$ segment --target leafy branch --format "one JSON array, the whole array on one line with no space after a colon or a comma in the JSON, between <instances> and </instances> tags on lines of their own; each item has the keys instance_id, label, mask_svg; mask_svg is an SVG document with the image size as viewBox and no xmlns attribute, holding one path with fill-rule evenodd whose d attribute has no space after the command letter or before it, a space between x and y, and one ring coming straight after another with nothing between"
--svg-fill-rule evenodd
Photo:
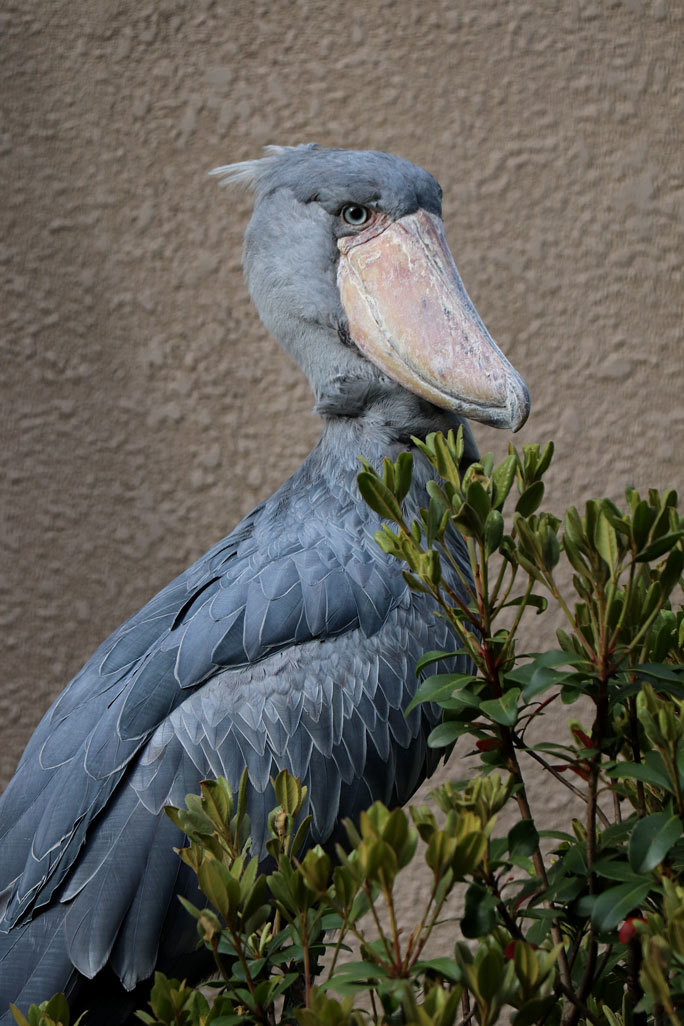
<instances>
[{"instance_id":1,"label":"leafy branch","mask_svg":"<svg viewBox=\"0 0 684 1026\"><path fill-rule=\"evenodd\" d=\"M493 1026L505 1016L516 1026L680 1026L684 995L684 611L681 606L684 530L674 491L627 491L623 510L607 499L587 501L582 514L572 506L562 518L541 509L553 445L512 447L498 465L490 454L465 467L461 435L415 438L415 456L435 471L418 518L406 521L402 507L411 485L414 455L406 451L379 471L365 463L358 479L362 495L383 521L375 539L384 552L401 561L408 586L430 597L452 627L458 652L426 652L416 663L418 682L406 712L427 701L442 707L442 720L428 737L431 748L463 746L478 765L470 778L436 788L435 805L390 810L378 802L346 827L348 846L331 851L311 844L306 787L283 771L273 780L274 808L268 820L267 855L251 851L245 774L236 796L224 779L203 782L201 796L187 796L187 808L167 810L188 840L178 854L196 875L206 908L184 904L197 923L198 943L211 951L219 978L213 1003L188 983L156 975L148 1010L136 1013L149 1026L274 1026L297 1021L303 1026L417 1023L421 1026ZM583 819L569 819L562 831L542 830L526 785L533 764L584 801ZM529 726L540 725L553 702L569 705L588 698L591 722L570 721L567 744L534 741ZM520 625L550 608L560 608L565 621L554 650L519 653ZM408 930L402 932L397 911L402 884L423 863L431 885ZM60 995L15 1017L20 1026L69 1026L69 1006ZM425 957L437 926L452 912L456 889L466 892L458 932L445 955ZM513 807L519 815L505 834L497 826L501 811ZM454 655L467 653L473 671L455 670Z\"/></svg>"}]
</instances>

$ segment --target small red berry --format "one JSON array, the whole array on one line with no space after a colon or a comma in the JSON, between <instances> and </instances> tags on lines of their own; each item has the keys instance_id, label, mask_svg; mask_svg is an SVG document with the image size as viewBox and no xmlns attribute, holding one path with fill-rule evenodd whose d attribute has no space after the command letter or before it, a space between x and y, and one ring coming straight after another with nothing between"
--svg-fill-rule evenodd
<instances>
[{"instance_id":1,"label":"small red berry","mask_svg":"<svg viewBox=\"0 0 684 1026\"><path fill-rule=\"evenodd\" d=\"M636 922L646 922L643 916L635 916L627 918L620 928L618 935L619 941L625 945L632 941L637 934Z\"/></svg>"},{"instance_id":2,"label":"small red berry","mask_svg":"<svg viewBox=\"0 0 684 1026\"><path fill-rule=\"evenodd\" d=\"M504 950L504 955L505 959L510 961L514 959L516 944L520 941L516 940L509 941ZM528 947L534 950L539 950L539 946L533 943L526 942Z\"/></svg>"}]
</instances>

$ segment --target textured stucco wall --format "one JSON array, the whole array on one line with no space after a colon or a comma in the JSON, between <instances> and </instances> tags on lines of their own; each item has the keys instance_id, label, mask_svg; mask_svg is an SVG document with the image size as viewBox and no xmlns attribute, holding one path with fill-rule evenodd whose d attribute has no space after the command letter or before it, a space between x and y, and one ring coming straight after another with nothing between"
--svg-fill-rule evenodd
<instances>
[{"instance_id":1,"label":"textured stucco wall","mask_svg":"<svg viewBox=\"0 0 684 1026\"><path fill-rule=\"evenodd\" d=\"M444 186L446 232L466 284L488 326L529 384L534 412L518 440L558 443L549 496L557 508L602 492L618 498L625 484L677 486L682 476L682 212L684 197L682 163L684 7L676 0L575 0L543 4L512 0L387 0L354 5L340 0L239 2L6 0L0 15L2 218L1 418L0 779L5 783L43 710L104 636L219 537L295 468L318 436L308 389L299 371L266 335L250 305L240 271L240 246L251 203L242 191L220 191L205 173L216 164L257 156L264 144L306 142L392 150L430 169ZM477 428L481 446L503 454L508 440L503 434ZM539 798L550 810L559 798L540 789Z\"/></svg>"}]
</instances>

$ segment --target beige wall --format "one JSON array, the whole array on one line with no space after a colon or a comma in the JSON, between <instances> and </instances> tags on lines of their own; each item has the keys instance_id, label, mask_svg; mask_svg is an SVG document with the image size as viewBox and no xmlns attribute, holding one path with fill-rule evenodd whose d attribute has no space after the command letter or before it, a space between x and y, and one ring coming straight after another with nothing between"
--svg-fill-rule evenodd
<instances>
[{"instance_id":1,"label":"beige wall","mask_svg":"<svg viewBox=\"0 0 684 1026\"><path fill-rule=\"evenodd\" d=\"M469 290L490 329L530 384L534 411L520 441L555 439L559 450L550 481L553 507L603 492L619 498L625 483L680 485L683 465L682 345L682 80L683 6L676 0L573 0L533 3L516 0L392 0L361 5L338 0L238 2L21 0L0 13L3 196L0 250L4 288L1 325L2 427L0 777L4 784L43 710L104 636L217 539L297 466L318 435L308 390L299 372L266 336L249 304L240 269L240 250L250 199L240 191L221 191L205 172L217 164L257 156L264 144L306 142L392 150L430 169L444 184L446 233ZM507 436L478 429L481 446L504 453Z\"/></svg>"}]
</instances>

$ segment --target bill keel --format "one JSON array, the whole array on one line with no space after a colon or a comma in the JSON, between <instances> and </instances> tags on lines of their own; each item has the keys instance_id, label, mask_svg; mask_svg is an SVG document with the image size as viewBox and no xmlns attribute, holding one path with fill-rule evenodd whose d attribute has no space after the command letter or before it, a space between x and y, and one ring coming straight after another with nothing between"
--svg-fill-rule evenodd
<instances>
[{"instance_id":1,"label":"bill keel","mask_svg":"<svg viewBox=\"0 0 684 1026\"><path fill-rule=\"evenodd\" d=\"M531 407L527 387L489 334L465 290L447 244L441 218L421 209L394 221L380 214L367 230L339 239L338 287L352 339L365 356L393 380L440 407L495 426L517 431L524 423Z\"/></svg>"}]
</instances>

